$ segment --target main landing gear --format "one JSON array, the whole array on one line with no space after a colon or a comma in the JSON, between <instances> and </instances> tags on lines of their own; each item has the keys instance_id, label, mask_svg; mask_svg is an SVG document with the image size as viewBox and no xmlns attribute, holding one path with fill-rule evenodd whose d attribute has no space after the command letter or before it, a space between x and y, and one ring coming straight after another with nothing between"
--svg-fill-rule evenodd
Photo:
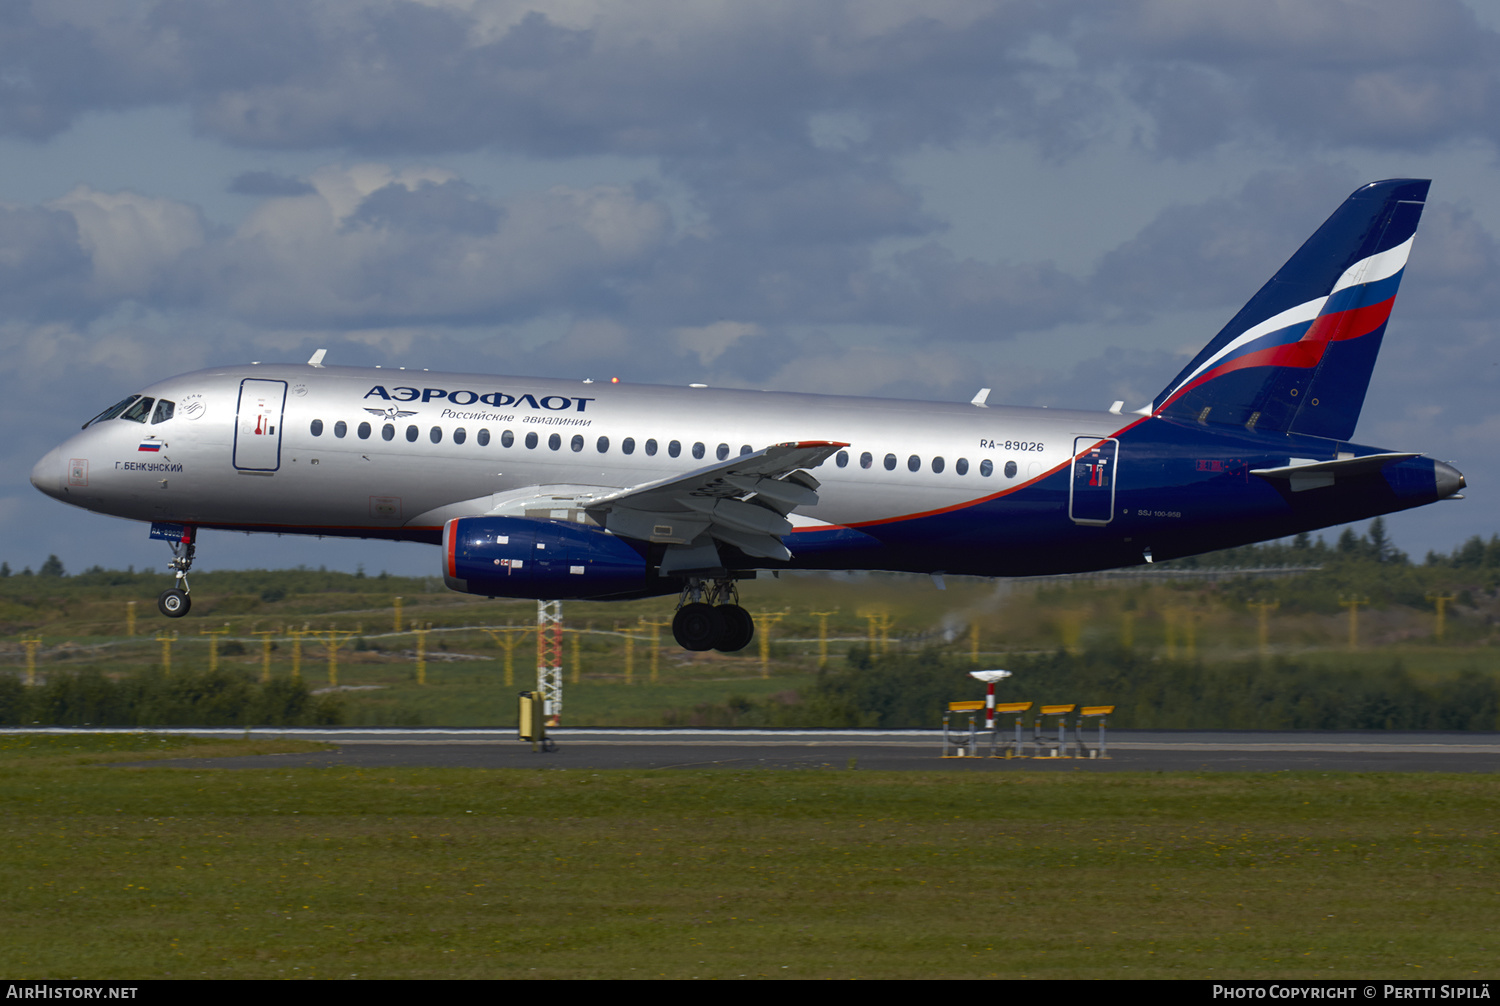
<instances>
[{"instance_id":1,"label":"main landing gear","mask_svg":"<svg viewBox=\"0 0 1500 1006\"><path fill-rule=\"evenodd\" d=\"M174 557L168 564L168 569L174 571L176 586L162 592L158 598L158 610L167 617L178 618L187 615L191 608L190 591L187 575L192 565L195 553L194 528L185 528L181 540L169 542Z\"/></svg>"},{"instance_id":2,"label":"main landing gear","mask_svg":"<svg viewBox=\"0 0 1500 1006\"><path fill-rule=\"evenodd\" d=\"M755 626L751 615L738 604L737 591L731 578L708 581L699 578L690 578L684 590L672 623L673 635L679 645L690 651L718 650L722 652L733 652L746 648L753 639Z\"/></svg>"}]
</instances>

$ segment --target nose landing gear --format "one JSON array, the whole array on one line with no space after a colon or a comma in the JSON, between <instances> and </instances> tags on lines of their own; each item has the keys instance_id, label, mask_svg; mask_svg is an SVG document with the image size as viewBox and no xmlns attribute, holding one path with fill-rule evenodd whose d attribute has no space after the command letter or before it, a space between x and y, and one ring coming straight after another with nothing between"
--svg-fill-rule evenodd
<instances>
[{"instance_id":1,"label":"nose landing gear","mask_svg":"<svg viewBox=\"0 0 1500 1006\"><path fill-rule=\"evenodd\" d=\"M187 615L191 608L190 587L187 576L195 555L194 528L183 528L180 540L168 540L174 556L168 563L168 569L174 571L176 586L162 592L158 598L158 609L164 615L171 618L178 618Z\"/></svg>"},{"instance_id":2,"label":"nose landing gear","mask_svg":"<svg viewBox=\"0 0 1500 1006\"><path fill-rule=\"evenodd\" d=\"M722 652L733 652L746 648L753 639L755 628L753 618L738 602L737 590L731 578L708 581L699 578L690 578L684 590L672 623L673 635L679 645L690 651L718 650Z\"/></svg>"}]
</instances>

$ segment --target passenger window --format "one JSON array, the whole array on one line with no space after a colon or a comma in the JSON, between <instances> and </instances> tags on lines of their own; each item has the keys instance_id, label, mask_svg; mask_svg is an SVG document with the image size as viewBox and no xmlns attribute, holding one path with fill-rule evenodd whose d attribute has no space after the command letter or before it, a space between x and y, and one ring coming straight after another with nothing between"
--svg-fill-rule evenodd
<instances>
[{"instance_id":1,"label":"passenger window","mask_svg":"<svg viewBox=\"0 0 1500 1006\"><path fill-rule=\"evenodd\" d=\"M320 419L315 419L311 421L310 427L311 435L314 437L320 437L323 432L323 421Z\"/></svg>"},{"instance_id":2,"label":"passenger window","mask_svg":"<svg viewBox=\"0 0 1500 1006\"><path fill-rule=\"evenodd\" d=\"M696 459L703 459L705 452L705 448L703 443L699 442L695 442L692 448L692 456Z\"/></svg>"},{"instance_id":3,"label":"passenger window","mask_svg":"<svg viewBox=\"0 0 1500 1006\"><path fill-rule=\"evenodd\" d=\"M836 465L841 468L847 467L849 460L849 455L847 451L841 450L836 456Z\"/></svg>"},{"instance_id":4,"label":"passenger window","mask_svg":"<svg viewBox=\"0 0 1500 1006\"><path fill-rule=\"evenodd\" d=\"M1004 473L1006 478L1014 478L1017 473L1017 465L1015 461L1008 461L1004 468Z\"/></svg>"},{"instance_id":5,"label":"passenger window","mask_svg":"<svg viewBox=\"0 0 1500 1006\"><path fill-rule=\"evenodd\" d=\"M657 441L653 439L648 439L645 443L645 453L649 456L653 456L657 453L658 447Z\"/></svg>"},{"instance_id":6,"label":"passenger window","mask_svg":"<svg viewBox=\"0 0 1500 1006\"><path fill-rule=\"evenodd\" d=\"M574 435L571 439L570 445L572 452L580 452L584 449L585 443L583 435Z\"/></svg>"},{"instance_id":7,"label":"passenger window","mask_svg":"<svg viewBox=\"0 0 1500 1006\"><path fill-rule=\"evenodd\" d=\"M465 428L460 427L455 429L453 436L453 442L460 445L466 442L466 432Z\"/></svg>"},{"instance_id":8,"label":"passenger window","mask_svg":"<svg viewBox=\"0 0 1500 1006\"><path fill-rule=\"evenodd\" d=\"M993 473L993 464L991 460L987 459L981 462L980 467L980 474L984 477L990 477Z\"/></svg>"},{"instance_id":9,"label":"passenger window","mask_svg":"<svg viewBox=\"0 0 1500 1006\"><path fill-rule=\"evenodd\" d=\"M887 471L892 471L896 468L897 462L896 456L892 453L888 453L884 459L884 466Z\"/></svg>"},{"instance_id":10,"label":"passenger window","mask_svg":"<svg viewBox=\"0 0 1500 1006\"><path fill-rule=\"evenodd\" d=\"M145 424L150 414L154 399L149 397L139 399L120 416L121 419Z\"/></svg>"},{"instance_id":11,"label":"passenger window","mask_svg":"<svg viewBox=\"0 0 1500 1006\"><path fill-rule=\"evenodd\" d=\"M414 425L410 425L406 428L405 437L408 442L415 442L420 434L418 428Z\"/></svg>"},{"instance_id":12,"label":"passenger window","mask_svg":"<svg viewBox=\"0 0 1500 1006\"><path fill-rule=\"evenodd\" d=\"M488 428L481 428L478 432L476 437L477 441L480 446L488 446L491 438ZM508 435L508 430L505 434Z\"/></svg>"},{"instance_id":13,"label":"passenger window","mask_svg":"<svg viewBox=\"0 0 1500 1006\"><path fill-rule=\"evenodd\" d=\"M945 465L944 458L940 457L934 457L932 461L932 471L935 473L939 473L943 472Z\"/></svg>"},{"instance_id":14,"label":"passenger window","mask_svg":"<svg viewBox=\"0 0 1500 1006\"><path fill-rule=\"evenodd\" d=\"M159 400L151 421L153 425L169 420L173 417L175 410L175 404L167 400Z\"/></svg>"},{"instance_id":15,"label":"passenger window","mask_svg":"<svg viewBox=\"0 0 1500 1006\"><path fill-rule=\"evenodd\" d=\"M443 435L441 428L437 426L430 427L429 436L430 440L433 444L437 444L441 442Z\"/></svg>"},{"instance_id":16,"label":"passenger window","mask_svg":"<svg viewBox=\"0 0 1500 1006\"><path fill-rule=\"evenodd\" d=\"M549 449L553 451L559 450L561 446L561 436L555 433L549 436L548 445Z\"/></svg>"},{"instance_id":17,"label":"passenger window","mask_svg":"<svg viewBox=\"0 0 1500 1006\"><path fill-rule=\"evenodd\" d=\"M596 448L599 453L607 453L609 448L609 438L606 436L600 436L596 443Z\"/></svg>"},{"instance_id":18,"label":"passenger window","mask_svg":"<svg viewBox=\"0 0 1500 1006\"><path fill-rule=\"evenodd\" d=\"M920 471L921 467L921 459L916 454L909 456L907 464L908 470L914 473Z\"/></svg>"},{"instance_id":19,"label":"passenger window","mask_svg":"<svg viewBox=\"0 0 1500 1006\"><path fill-rule=\"evenodd\" d=\"M392 424L386 423L382 429L382 437L385 441L389 441L393 440L395 433L395 429Z\"/></svg>"},{"instance_id":20,"label":"passenger window","mask_svg":"<svg viewBox=\"0 0 1500 1006\"><path fill-rule=\"evenodd\" d=\"M527 432L524 442L527 449L536 449L538 442L538 435L534 432Z\"/></svg>"},{"instance_id":21,"label":"passenger window","mask_svg":"<svg viewBox=\"0 0 1500 1006\"><path fill-rule=\"evenodd\" d=\"M727 443L721 443L716 450L716 456L718 460L725 460L728 458L730 449Z\"/></svg>"},{"instance_id":22,"label":"passenger window","mask_svg":"<svg viewBox=\"0 0 1500 1006\"><path fill-rule=\"evenodd\" d=\"M344 421L337 421L334 427L334 436L341 439L346 437L348 430L347 423Z\"/></svg>"},{"instance_id":23,"label":"passenger window","mask_svg":"<svg viewBox=\"0 0 1500 1006\"><path fill-rule=\"evenodd\" d=\"M636 446L634 439L630 437L627 437L622 440L621 445L622 453L626 455L632 455Z\"/></svg>"},{"instance_id":24,"label":"passenger window","mask_svg":"<svg viewBox=\"0 0 1500 1006\"><path fill-rule=\"evenodd\" d=\"M959 458L955 463L955 470L958 475L962 476L968 474L969 464L967 458Z\"/></svg>"},{"instance_id":25,"label":"passenger window","mask_svg":"<svg viewBox=\"0 0 1500 1006\"><path fill-rule=\"evenodd\" d=\"M681 445L679 441L675 440L669 442L668 449L669 456L673 458L680 456L681 450Z\"/></svg>"},{"instance_id":26,"label":"passenger window","mask_svg":"<svg viewBox=\"0 0 1500 1006\"><path fill-rule=\"evenodd\" d=\"M873 462L873 455L869 452L862 452L860 459L860 467L864 469L871 469Z\"/></svg>"},{"instance_id":27,"label":"passenger window","mask_svg":"<svg viewBox=\"0 0 1500 1006\"><path fill-rule=\"evenodd\" d=\"M739 453L741 456L753 453L753 451L750 445L746 444L741 446Z\"/></svg>"},{"instance_id":28,"label":"passenger window","mask_svg":"<svg viewBox=\"0 0 1500 1006\"><path fill-rule=\"evenodd\" d=\"M360 439L364 440L370 437L372 430L371 425L367 422L362 422L357 429L357 434Z\"/></svg>"},{"instance_id":29,"label":"passenger window","mask_svg":"<svg viewBox=\"0 0 1500 1006\"><path fill-rule=\"evenodd\" d=\"M514 435L509 429L502 431L500 443L502 447L509 448L513 446L514 442ZM487 432L482 442L488 443L488 437Z\"/></svg>"}]
</instances>

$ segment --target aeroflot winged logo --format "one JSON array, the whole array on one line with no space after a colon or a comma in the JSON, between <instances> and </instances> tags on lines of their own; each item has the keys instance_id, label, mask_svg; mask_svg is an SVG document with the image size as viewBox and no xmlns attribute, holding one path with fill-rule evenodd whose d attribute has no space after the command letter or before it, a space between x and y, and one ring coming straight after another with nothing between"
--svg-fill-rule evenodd
<instances>
[{"instance_id":1,"label":"aeroflot winged logo","mask_svg":"<svg viewBox=\"0 0 1500 1006\"><path fill-rule=\"evenodd\" d=\"M532 394L513 395L498 391L481 393L470 390L450 390L431 388L417 389L413 387L400 386L389 389L383 386L373 386L363 398L368 399L372 397L395 402L429 402L443 400L455 405L470 405L481 403L497 408L511 407L543 411L572 411L585 412L587 403L597 400L594 398L548 395L538 398Z\"/></svg>"}]
</instances>

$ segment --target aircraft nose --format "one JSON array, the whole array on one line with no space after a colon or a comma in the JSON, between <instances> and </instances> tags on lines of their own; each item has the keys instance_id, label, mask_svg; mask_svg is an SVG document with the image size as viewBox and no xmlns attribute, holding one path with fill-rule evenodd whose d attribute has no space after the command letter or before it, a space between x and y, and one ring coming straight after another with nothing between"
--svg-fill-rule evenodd
<instances>
[{"instance_id":1,"label":"aircraft nose","mask_svg":"<svg viewBox=\"0 0 1500 1006\"><path fill-rule=\"evenodd\" d=\"M35 464L30 475L30 481L38 490L56 499L62 495L62 486L64 475L64 464L61 454L61 448L54 448Z\"/></svg>"},{"instance_id":2,"label":"aircraft nose","mask_svg":"<svg viewBox=\"0 0 1500 1006\"><path fill-rule=\"evenodd\" d=\"M1436 492L1439 499L1446 498L1453 495L1466 487L1466 481L1463 474L1453 466L1441 461L1434 461L1434 471L1436 486Z\"/></svg>"}]
</instances>

